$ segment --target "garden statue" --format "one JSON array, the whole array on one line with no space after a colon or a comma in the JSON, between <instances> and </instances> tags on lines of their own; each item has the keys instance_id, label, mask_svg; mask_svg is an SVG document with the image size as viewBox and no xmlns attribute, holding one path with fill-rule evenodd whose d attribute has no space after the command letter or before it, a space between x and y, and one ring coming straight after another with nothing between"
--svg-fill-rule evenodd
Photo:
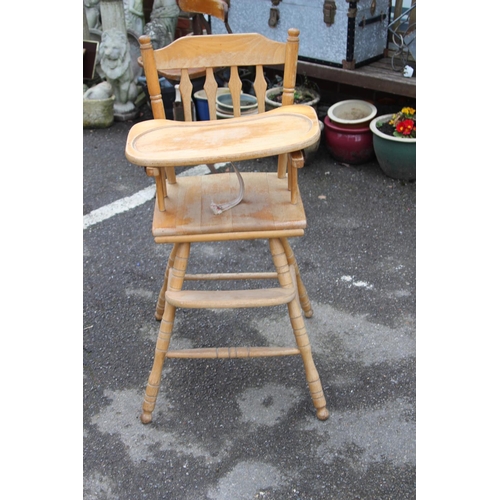
<instances>
[{"instance_id":1,"label":"garden statue","mask_svg":"<svg viewBox=\"0 0 500 500\"><path fill-rule=\"evenodd\" d=\"M150 16L152 21L156 20L163 24L167 32L171 34L171 39L175 39L175 31L177 26L177 22L180 10L177 4L176 0L154 0L153 8Z\"/></svg>"},{"instance_id":2,"label":"garden statue","mask_svg":"<svg viewBox=\"0 0 500 500\"><path fill-rule=\"evenodd\" d=\"M104 78L111 84L115 98L114 108L116 119L125 120L135 116L137 112L134 102L138 94L138 89L136 84L132 67L128 42L126 34L116 29L111 29L102 33L101 42L99 46L99 57L100 69Z\"/></svg>"},{"instance_id":3,"label":"garden statue","mask_svg":"<svg viewBox=\"0 0 500 500\"><path fill-rule=\"evenodd\" d=\"M100 100L110 98L113 94L113 89L110 83L106 81L104 81L89 88L85 91L83 95L83 99Z\"/></svg>"},{"instance_id":4,"label":"garden statue","mask_svg":"<svg viewBox=\"0 0 500 500\"><path fill-rule=\"evenodd\" d=\"M144 34L149 35L154 50L164 47L170 44L173 40L172 33L167 32L165 25L157 19L155 19L145 25L144 30Z\"/></svg>"},{"instance_id":5,"label":"garden statue","mask_svg":"<svg viewBox=\"0 0 500 500\"><path fill-rule=\"evenodd\" d=\"M126 27L138 36L142 35L144 31L144 19L143 4L143 0L123 0L125 17Z\"/></svg>"},{"instance_id":6,"label":"garden statue","mask_svg":"<svg viewBox=\"0 0 500 500\"><path fill-rule=\"evenodd\" d=\"M101 29L100 6L99 7L100 0L83 0L84 5L89 29Z\"/></svg>"}]
</instances>

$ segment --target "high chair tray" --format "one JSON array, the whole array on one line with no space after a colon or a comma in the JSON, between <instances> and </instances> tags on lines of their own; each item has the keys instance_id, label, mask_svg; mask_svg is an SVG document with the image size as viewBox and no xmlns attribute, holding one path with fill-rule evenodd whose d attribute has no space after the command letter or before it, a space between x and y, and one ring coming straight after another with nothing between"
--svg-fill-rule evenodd
<instances>
[{"instance_id":1,"label":"high chair tray","mask_svg":"<svg viewBox=\"0 0 500 500\"><path fill-rule=\"evenodd\" d=\"M316 112L310 105L292 105L279 108L260 114L221 120L186 122L158 119L141 122L134 125L129 132L126 148L126 157L131 163L146 167L190 166L202 163L215 163L223 161L239 161L277 155L284 153L302 150L314 144L320 138L320 130Z\"/></svg>"}]
</instances>

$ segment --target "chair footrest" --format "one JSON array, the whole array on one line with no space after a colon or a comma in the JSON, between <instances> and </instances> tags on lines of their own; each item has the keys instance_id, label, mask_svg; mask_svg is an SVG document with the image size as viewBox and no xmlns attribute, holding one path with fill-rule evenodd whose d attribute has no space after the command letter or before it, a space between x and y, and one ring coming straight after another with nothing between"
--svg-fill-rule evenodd
<instances>
[{"instance_id":1,"label":"chair footrest","mask_svg":"<svg viewBox=\"0 0 500 500\"><path fill-rule=\"evenodd\" d=\"M218 348L202 348L194 349L172 350L167 351L166 356L168 358L205 359L226 359L247 358L266 357L287 356L300 354L299 348L293 347L220 347Z\"/></svg>"},{"instance_id":2,"label":"chair footrest","mask_svg":"<svg viewBox=\"0 0 500 500\"><path fill-rule=\"evenodd\" d=\"M192 308L211 309L265 307L286 304L292 301L295 296L295 288L276 288L270 288L243 290L215 291L197 291L193 290L171 291L166 291L165 296L166 302L176 307L183 308Z\"/></svg>"}]
</instances>

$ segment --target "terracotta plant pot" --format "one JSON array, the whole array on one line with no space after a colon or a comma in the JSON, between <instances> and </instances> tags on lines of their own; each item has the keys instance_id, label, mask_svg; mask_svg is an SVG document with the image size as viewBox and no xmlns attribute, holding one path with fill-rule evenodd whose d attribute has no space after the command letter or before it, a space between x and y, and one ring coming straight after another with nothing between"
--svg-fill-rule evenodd
<instances>
[{"instance_id":1,"label":"terracotta plant pot","mask_svg":"<svg viewBox=\"0 0 500 500\"><path fill-rule=\"evenodd\" d=\"M354 165L365 163L374 158L373 139L373 134L368 126L359 127L347 126L332 122L327 115L324 120L325 128L325 140L327 148L334 159L343 163Z\"/></svg>"},{"instance_id":2,"label":"terracotta plant pot","mask_svg":"<svg viewBox=\"0 0 500 500\"><path fill-rule=\"evenodd\" d=\"M416 180L416 138L402 138L389 135L382 133L377 127L377 123L386 122L392 118L393 114L386 114L373 119L370 123L370 129L373 134L373 145L376 157L382 171L388 176L395 179L404 180Z\"/></svg>"}]
</instances>

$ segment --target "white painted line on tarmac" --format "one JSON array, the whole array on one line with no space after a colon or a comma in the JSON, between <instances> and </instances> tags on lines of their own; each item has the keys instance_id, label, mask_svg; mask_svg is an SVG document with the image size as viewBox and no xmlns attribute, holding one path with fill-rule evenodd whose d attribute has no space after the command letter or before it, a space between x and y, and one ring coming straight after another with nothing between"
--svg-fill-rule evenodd
<instances>
[{"instance_id":1,"label":"white painted line on tarmac","mask_svg":"<svg viewBox=\"0 0 500 500\"><path fill-rule=\"evenodd\" d=\"M108 219L117 214L122 213L138 206L150 200L155 196L156 190L156 186L153 184L129 197L123 198L91 212L83 216L83 228L84 230L93 225Z\"/></svg>"},{"instance_id":2,"label":"white painted line on tarmac","mask_svg":"<svg viewBox=\"0 0 500 500\"><path fill-rule=\"evenodd\" d=\"M83 228L84 230L91 226L108 219L116 215L127 211L141 205L154 198L156 191L156 186L153 184L133 195L123 198L91 212L83 216ZM211 172L207 165L199 165L184 171L177 174L178 177L198 175L205 175ZM224 168L228 163L218 163L214 165L216 169Z\"/></svg>"}]
</instances>

